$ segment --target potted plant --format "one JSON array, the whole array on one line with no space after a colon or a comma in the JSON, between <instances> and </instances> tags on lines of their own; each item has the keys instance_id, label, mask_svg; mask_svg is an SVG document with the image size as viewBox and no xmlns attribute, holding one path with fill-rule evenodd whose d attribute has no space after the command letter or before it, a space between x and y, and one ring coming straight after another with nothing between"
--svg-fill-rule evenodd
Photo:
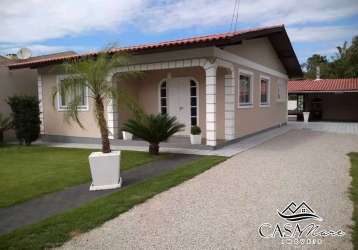
<instances>
[{"instance_id":1,"label":"potted plant","mask_svg":"<svg viewBox=\"0 0 358 250\"><path fill-rule=\"evenodd\" d=\"M190 138L191 144L195 145L196 144L201 144L202 137L201 134L201 128L198 126L195 125L191 127L191 131Z\"/></svg>"},{"instance_id":2,"label":"potted plant","mask_svg":"<svg viewBox=\"0 0 358 250\"><path fill-rule=\"evenodd\" d=\"M180 131L185 127L185 125L178 123L176 117L171 117L166 114L158 114L156 115L152 114L148 115L143 113L139 113L133 118L128 120L124 125L124 130L130 132L135 136L149 142L149 153L155 155L159 154L159 146L160 142L168 140L171 136Z\"/></svg>"},{"instance_id":3,"label":"potted plant","mask_svg":"<svg viewBox=\"0 0 358 250\"><path fill-rule=\"evenodd\" d=\"M118 100L127 98L124 94L113 86L108 80L108 76L113 69L124 65L128 65L128 60L125 55L117 53L111 53L107 50L101 52L95 57L77 58L63 64L61 67L65 72L67 76L62 83L60 88L54 90L53 95L53 105L55 105L55 99L58 94L62 96L70 96L67 104L68 108L65 114L66 121L74 120L81 128L84 128L78 117L79 112L78 108L81 102L78 89L84 88L88 88L88 98L93 99L94 107L94 113L101 135L102 148L101 152L94 152L90 154L89 159L90 169L92 177L92 183L89 190L99 190L117 188L121 187L120 166L120 151L112 151L110 145L109 136L109 132L105 115L105 102L112 98Z\"/></svg>"},{"instance_id":4,"label":"potted plant","mask_svg":"<svg viewBox=\"0 0 358 250\"><path fill-rule=\"evenodd\" d=\"M133 136L133 134L127 131L123 130L122 129L122 134L123 140L132 140Z\"/></svg>"},{"instance_id":5,"label":"potted plant","mask_svg":"<svg viewBox=\"0 0 358 250\"><path fill-rule=\"evenodd\" d=\"M3 144L4 140L4 132L12 128L13 127L13 123L10 117L4 117L0 112L0 145Z\"/></svg>"},{"instance_id":6,"label":"potted plant","mask_svg":"<svg viewBox=\"0 0 358 250\"><path fill-rule=\"evenodd\" d=\"M303 112L304 121L306 124L309 120L310 112Z\"/></svg>"}]
</instances>

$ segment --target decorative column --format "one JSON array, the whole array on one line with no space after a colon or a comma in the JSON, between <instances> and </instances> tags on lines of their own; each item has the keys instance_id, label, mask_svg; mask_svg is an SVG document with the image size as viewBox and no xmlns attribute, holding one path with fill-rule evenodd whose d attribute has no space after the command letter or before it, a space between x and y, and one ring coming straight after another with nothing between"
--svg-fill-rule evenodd
<instances>
[{"instance_id":1,"label":"decorative column","mask_svg":"<svg viewBox=\"0 0 358 250\"><path fill-rule=\"evenodd\" d=\"M217 68L217 64L208 62L204 65L204 67L206 74L206 144L210 146L216 146L217 142L216 129L216 83L217 75L216 77Z\"/></svg>"},{"instance_id":2,"label":"decorative column","mask_svg":"<svg viewBox=\"0 0 358 250\"><path fill-rule=\"evenodd\" d=\"M225 95L225 140L230 140L235 139L235 88L234 73L232 68L231 73L232 74L225 75L224 87Z\"/></svg>"},{"instance_id":3,"label":"decorative column","mask_svg":"<svg viewBox=\"0 0 358 250\"><path fill-rule=\"evenodd\" d=\"M44 122L43 105L43 91L42 78L40 74L38 74L37 86L38 90L39 109L40 114L39 117L41 122L40 127L40 134L43 135L45 133L44 128Z\"/></svg>"},{"instance_id":4,"label":"decorative column","mask_svg":"<svg viewBox=\"0 0 358 250\"><path fill-rule=\"evenodd\" d=\"M107 124L109 132L109 139L117 139L118 137L119 130L118 127L118 107L117 100L113 98L112 98L108 100L107 107ZM109 74L111 75L107 77L107 82L113 85L113 88L117 86L113 84L113 79L112 81L113 74Z\"/></svg>"}]
</instances>

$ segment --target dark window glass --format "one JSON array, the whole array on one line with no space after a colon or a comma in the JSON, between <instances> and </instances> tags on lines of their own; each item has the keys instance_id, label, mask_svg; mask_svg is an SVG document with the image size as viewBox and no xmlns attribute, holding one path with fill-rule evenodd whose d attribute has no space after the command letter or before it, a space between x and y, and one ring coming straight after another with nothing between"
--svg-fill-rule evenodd
<instances>
[{"instance_id":1,"label":"dark window glass","mask_svg":"<svg viewBox=\"0 0 358 250\"><path fill-rule=\"evenodd\" d=\"M167 112L167 108L166 107L162 107L161 109L161 113L164 114L168 113Z\"/></svg>"},{"instance_id":2,"label":"dark window glass","mask_svg":"<svg viewBox=\"0 0 358 250\"><path fill-rule=\"evenodd\" d=\"M197 108L196 107L192 107L191 110L191 116L197 116Z\"/></svg>"},{"instance_id":3,"label":"dark window glass","mask_svg":"<svg viewBox=\"0 0 358 250\"><path fill-rule=\"evenodd\" d=\"M161 84L161 88L166 88L166 82L165 81Z\"/></svg>"},{"instance_id":4,"label":"dark window glass","mask_svg":"<svg viewBox=\"0 0 358 250\"><path fill-rule=\"evenodd\" d=\"M197 125L197 118L196 117L192 117L191 120L191 125L193 126Z\"/></svg>"},{"instance_id":5,"label":"dark window glass","mask_svg":"<svg viewBox=\"0 0 358 250\"><path fill-rule=\"evenodd\" d=\"M197 86L196 85L196 84L192 79L190 82L190 86L193 87Z\"/></svg>"},{"instance_id":6,"label":"dark window glass","mask_svg":"<svg viewBox=\"0 0 358 250\"><path fill-rule=\"evenodd\" d=\"M166 88L161 88L161 97L166 97Z\"/></svg>"},{"instance_id":7,"label":"dark window glass","mask_svg":"<svg viewBox=\"0 0 358 250\"><path fill-rule=\"evenodd\" d=\"M166 103L166 98L162 98L161 101L161 106L167 106Z\"/></svg>"},{"instance_id":8,"label":"dark window glass","mask_svg":"<svg viewBox=\"0 0 358 250\"><path fill-rule=\"evenodd\" d=\"M191 96L196 96L196 87L192 87L191 90Z\"/></svg>"},{"instance_id":9,"label":"dark window glass","mask_svg":"<svg viewBox=\"0 0 358 250\"><path fill-rule=\"evenodd\" d=\"M197 106L197 98L195 97L191 97L191 106Z\"/></svg>"}]
</instances>

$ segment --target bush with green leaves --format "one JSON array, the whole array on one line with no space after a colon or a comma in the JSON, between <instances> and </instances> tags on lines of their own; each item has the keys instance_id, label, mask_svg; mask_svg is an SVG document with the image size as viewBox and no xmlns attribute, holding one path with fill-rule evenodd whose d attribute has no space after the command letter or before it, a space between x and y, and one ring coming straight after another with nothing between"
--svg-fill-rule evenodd
<instances>
[{"instance_id":1,"label":"bush with green leaves","mask_svg":"<svg viewBox=\"0 0 358 250\"><path fill-rule=\"evenodd\" d=\"M7 102L10 106L12 111L12 115L13 123L17 139L19 140L20 144L24 143L27 145L29 145L39 137L41 120L40 120L39 102L36 96L14 96L9 98L8 98Z\"/></svg>"},{"instance_id":2,"label":"bush with green leaves","mask_svg":"<svg viewBox=\"0 0 358 250\"><path fill-rule=\"evenodd\" d=\"M148 142L149 142L149 154L159 154L159 144L160 142L168 140L171 136L180 131L186 126L186 125L178 123L176 117L171 117L166 114L159 114L155 115L153 114L147 115L146 113L136 117L128 120L124 125L123 130L131 133L135 136Z\"/></svg>"},{"instance_id":3,"label":"bush with green leaves","mask_svg":"<svg viewBox=\"0 0 358 250\"><path fill-rule=\"evenodd\" d=\"M194 135L200 135L201 133L201 128L198 126L195 125L191 127L191 134Z\"/></svg>"},{"instance_id":4,"label":"bush with green leaves","mask_svg":"<svg viewBox=\"0 0 358 250\"><path fill-rule=\"evenodd\" d=\"M4 116L0 113L0 143L1 145L4 141L4 132L7 130L11 129L13 125L11 118L12 117L8 117Z\"/></svg>"}]
</instances>

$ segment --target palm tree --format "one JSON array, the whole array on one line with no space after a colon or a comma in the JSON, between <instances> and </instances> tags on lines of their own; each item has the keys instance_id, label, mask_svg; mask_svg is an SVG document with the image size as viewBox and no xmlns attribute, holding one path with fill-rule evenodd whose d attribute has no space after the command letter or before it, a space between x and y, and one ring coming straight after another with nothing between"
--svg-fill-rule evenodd
<instances>
[{"instance_id":1,"label":"palm tree","mask_svg":"<svg viewBox=\"0 0 358 250\"><path fill-rule=\"evenodd\" d=\"M4 117L1 113L0 116L0 144L2 144L4 140L4 132L7 130L11 129L13 127L13 123L11 118L9 117Z\"/></svg>"},{"instance_id":2,"label":"palm tree","mask_svg":"<svg viewBox=\"0 0 358 250\"><path fill-rule=\"evenodd\" d=\"M128 120L124 125L123 130L131 133L135 136L149 142L149 153L157 155L159 152L159 143L166 140L173 135L181 130L185 125L178 123L176 117L171 117L166 114L156 114L158 115L151 114L149 115L144 114Z\"/></svg>"},{"instance_id":3,"label":"palm tree","mask_svg":"<svg viewBox=\"0 0 358 250\"><path fill-rule=\"evenodd\" d=\"M109 137L109 132L105 115L105 102L111 98L124 100L134 111L139 110L139 108L136 109L136 104L128 95L112 86L111 79L107 78L113 69L119 67L128 65L129 59L126 54L112 53L109 49L101 51L96 57L91 57L74 59L61 65L61 67L68 76L62 83L60 88L53 91L53 105L55 105L55 99L58 94L62 96L71 96L67 102L68 109L65 117L67 121L74 120L82 129L83 127L78 116L78 107L81 102L81 95L78 90L84 88L88 88L88 97L94 100L94 114L100 130L102 145L102 153L111 153ZM125 76L133 73L121 73L121 76Z\"/></svg>"}]
</instances>

